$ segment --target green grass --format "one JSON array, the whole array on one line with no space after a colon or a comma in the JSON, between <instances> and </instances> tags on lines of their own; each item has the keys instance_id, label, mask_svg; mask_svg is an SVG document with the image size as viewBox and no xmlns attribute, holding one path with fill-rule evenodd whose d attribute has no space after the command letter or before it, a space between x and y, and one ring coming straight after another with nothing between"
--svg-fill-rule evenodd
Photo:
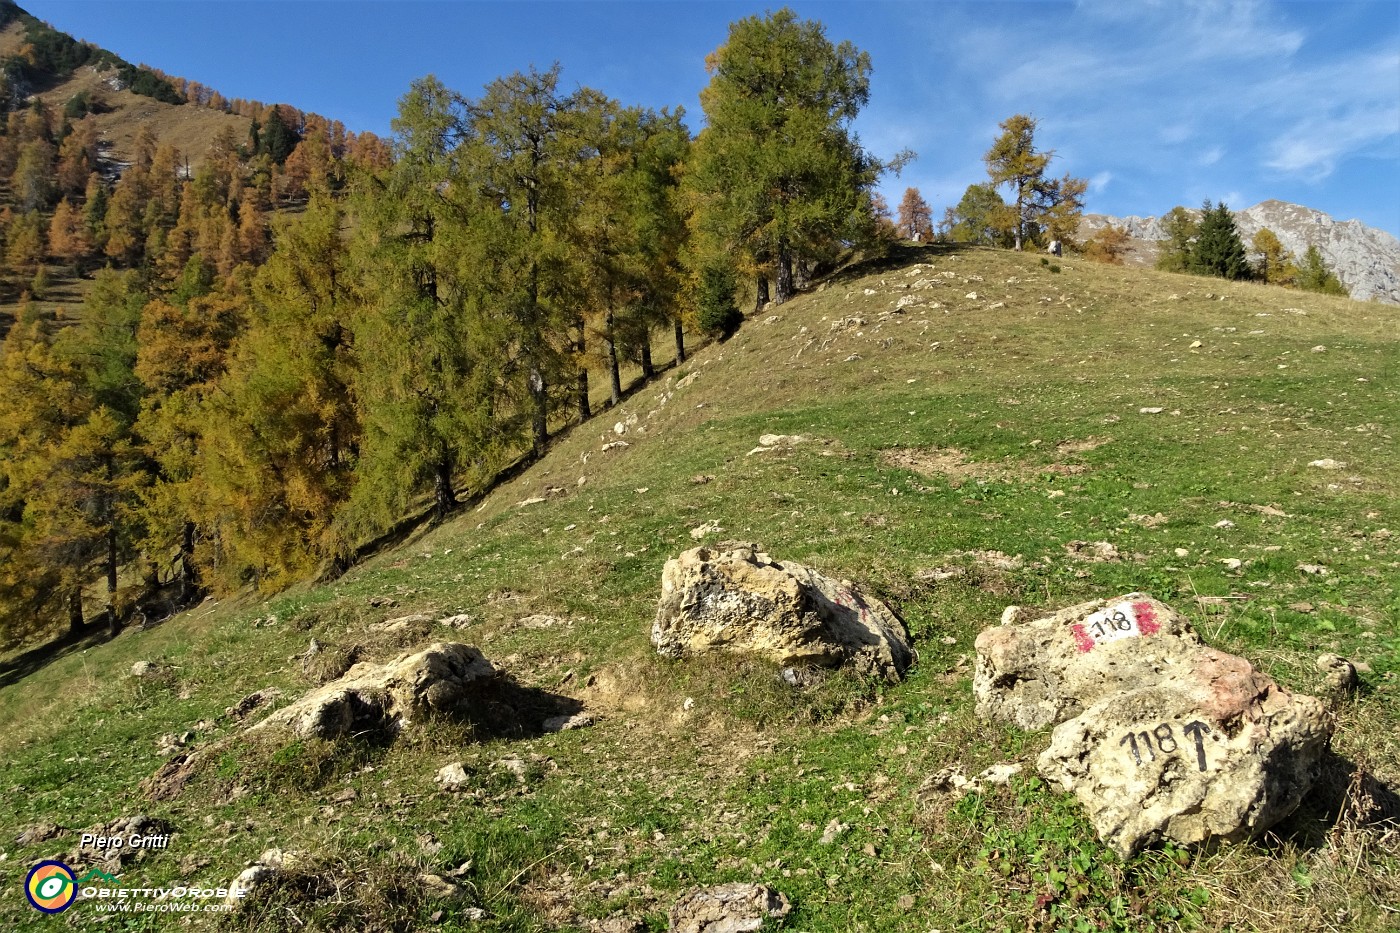
<instances>
[{"instance_id":1,"label":"green grass","mask_svg":"<svg viewBox=\"0 0 1400 933\"><path fill-rule=\"evenodd\" d=\"M29 863L72 850L75 835L21 848L12 842L22 827L44 819L77 831L120 814L148 812L177 826L172 847L123 866L122 881L226 883L266 847L300 850L313 858L255 909L222 923L234 929L588 930L590 921L624 914L660 931L674 897L694 885L757 879L792 898L789 930L1380 930L1393 926L1400 897L1398 834L1336 820L1336 800L1321 794L1261 842L1206 851L1156 851L1122 862L1098 842L1075 804L1031 776L1047 737L977 721L971 714L971 642L1010 603L1045 609L1140 588L1176 605L1211 644L1243 654L1290 689L1321 691L1314 656L1331 650L1369 665L1359 697L1340 706L1336 750L1392 786L1400 779L1400 635L1399 477L1396 308L1066 260L1060 273L1010 252L926 250L883 272L853 273L758 317L610 412L562 437L543 461L469 511L322 587L204 606L156 628L66 657L1 693L0 920L14 927L52 925L25 906L18 888ZM311 640L378 659L433 637L474 643L524 686L582 700L599 721L580 732L481 742L443 722L384 743L232 743L174 801L150 802L138 787L158 766L156 738L193 728L198 748L237 731L223 709L266 685L296 696L317 682L297 658ZM780 684L771 665L735 658L676 663L655 657L647 641L665 559L696 543L689 531L713 520L724 529L705 540L755 540L773 554L859 581L898 607L915 635L919 665L895 687L838 673L800 692ZM970 773L1009 759L1029 764L1015 784L956 801L920 790L929 774L955 764ZM473 615L469 628L389 637L369 625L412 612ZM891 450L958 451L959 469L921 472L893 463ZM437 768L458 759L476 781L473 791L447 795L432 782ZM421 871L453 875L464 896L437 900L413 880ZM1074 540L1114 543L1121 561L1075 560L1064 547ZM790 449L749 455L763 432L808 435ZM1023 559L1008 569L987 568L968 552L997 550ZM615 422L636 414L625 449L603 452ZM171 919L126 915L105 927L154 930ZM136 659L161 661L161 677L138 681L126 675ZM523 783L496 765L504 757L528 762ZM950 566L964 575L931 583L919 571ZM829 846L818 842L832 819L849 827ZM81 927L97 922L89 904L65 915ZM564 620L544 628L519 624L536 613ZM1330 472L1307 464L1329 456L1347 466ZM900 288L948 272L927 290ZM907 293L923 301L891 313Z\"/></svg>"}]
</instances>

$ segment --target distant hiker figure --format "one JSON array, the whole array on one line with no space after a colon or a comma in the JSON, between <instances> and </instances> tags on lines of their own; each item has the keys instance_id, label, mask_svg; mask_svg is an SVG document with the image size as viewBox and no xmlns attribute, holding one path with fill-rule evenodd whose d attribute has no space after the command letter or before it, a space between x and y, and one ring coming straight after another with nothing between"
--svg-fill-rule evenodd
<instances>
[{"instance_id":1,"label":"distant hiker figure","mask_svg":"<svg viewBox=\"0 0 1400 933\"><path fill-rule=\"evenodd\" d=\"M1056 239L1051 241L1047 250L1047 252L1055 256L1060 257L1062 256L1062 244L1060 240Z\"/></svg>"}]
</instances>

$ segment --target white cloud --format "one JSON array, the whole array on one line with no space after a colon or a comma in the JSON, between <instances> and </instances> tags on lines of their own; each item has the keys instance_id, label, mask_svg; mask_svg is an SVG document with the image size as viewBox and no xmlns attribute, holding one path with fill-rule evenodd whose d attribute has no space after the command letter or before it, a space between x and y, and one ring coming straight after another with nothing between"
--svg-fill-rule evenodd
<instances>
[{"instance_id":1,"label":"white cloud","mask_svg":"<svg viewBox=\"0 0 1400 933\"><path fill-rule=\"evenodd\" d=\"M1216 164L1223 157L1224 151L1220 146L1215 146L1201 154L1197 160L1197 164L1204 166L1208 166Z\"/></svg>"},{"instance_id":2,"label":"white cloud","mask_svg":"<svg viewBox=\"0 0 1400 933\"><path fill-rule=\"evenodd\" d=\"M1108 171L1101 171L1091 178L1089 184L1089 191L1092 193L1098 193L1107 188L1113 177L1112 173Z\"/></svg>"}]
</instances>

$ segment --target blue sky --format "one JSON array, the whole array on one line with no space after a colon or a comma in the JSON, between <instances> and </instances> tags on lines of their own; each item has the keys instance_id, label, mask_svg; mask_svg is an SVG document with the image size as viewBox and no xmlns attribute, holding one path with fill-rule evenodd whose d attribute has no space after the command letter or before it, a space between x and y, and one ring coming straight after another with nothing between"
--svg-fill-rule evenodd
<instances>
[{"instance_id":1,"label":"blue sky","mask_svg":"<svg viewBox=\"0 0 1400 933\"><path fill-rule=\"evenodd\" d=\"M920 156L903 174L882 184L892 205L910 184L919 188L938 214L986 174L980 159L1006 116L1027 112L1040 120L1039 144L1058 153L1051 171L1090 178L1089 211L1116 214L1158 214L1175 205L1222 199L1238 210L1269 198L1297 202L1400 235L1400 2L1227 2L1223 0L1081 0L1077 2L795 2L797 14L825 22L829 39L850 39L873 59L871 102L855 125L866 147L885 157L907 146ZM127 57L215 87L227 96L286 102L339 119L352 129L386 133L399 98L414 78L432 73L463 94L475 95L494 76L560 61L567 85L588 85L630 104L685 107L693 131L703 122L697 95L707 80L703 57L725 40L729 22L779 6L725 0L656 2L362 2L242 0L20 0L32 14Z\"/></svg>"}]
</instances>

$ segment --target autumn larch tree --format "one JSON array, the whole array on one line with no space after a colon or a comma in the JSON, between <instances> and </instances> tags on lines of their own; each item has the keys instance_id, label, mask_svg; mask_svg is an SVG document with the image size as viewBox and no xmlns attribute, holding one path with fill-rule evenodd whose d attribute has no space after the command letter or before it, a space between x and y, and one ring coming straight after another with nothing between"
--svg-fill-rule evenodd
<instances>
[{"instance_id":1,"label":"autumn larch tree","mask_svg":"<svg viewBox=\"0 0 1400 933\"><path fill-rule=\"evenodd\" d=\"M1002 133L983 157L988 169L990 183L993 188L1009 186L1011 194L1013 248L1020 252L1026 239L1036 240L1044 229L1052 238L1064 240L1072 236L1081 214L1087 182L1067 175L1057 179L1047 177L1047 168L1054 156L1053 151L1043 152L1036 148L1034 136L1039 122L1027 115L1017 114L1000 123Z\"/></svg>"},{"instance_id":2,"label":"autumn larch tree","mask_svg":"<svg viewBox=\"0 0 1400 933\"><path fill-rule=\"evenodd\" d=\"M686 180L698 235L692 267L697 272L722 257L738 257L742 272L757 279L759 303L767 298L767 277L774 276L774 301L786 301L794 292L794 268L801 262L828 258L839 244L869 236L874 228L869 192L884 166L861 148L850 125L869 98L870 58L847 40L833 45L820 22L799 20L792 10L785 8L762 17L749 17L731 25L727 41L706 59L711 80L700 96L708 124L696 140Z\"/></svg>"},{"instance_id":3,"label":"autumn larch tree","mask_svg":"<svg viewBox=\"0 0 1400 933\"><path fill-rule=\"evenodd\" d=\"M355 489L342 523L350 536L381 531L400 518L417 493L430 488L435 516L444 517L456 506L454 475L480 456L490 432L488 397L476 380L487 379L489 355L482 350L469 313L465 286L460 277L465 196L456 175L465 116L457 96L432 76L414 82L393 120L395 159L386 170L363 178L354 201L358 230L353 259L365 276L364 297L352 311L351 326L358 367L357 403L363 431Z\"/></svg>"},{"instance_id":4,"label":"autumn larch tree","mask_svg":"<svg viewBox=\"0 0 1400 933\"><path fill-rule=\"evenodd\" d=\"M1315 244L1310 244L1298 268L1297 277L1297 285L1301 290L1340 296L1345 296L1349 293L1343 283L1326 265L1320 252Z\"/></svg>"},{"instance_id":5,"label":"autumn larch tree","mask_svg":"<svg viewBox=\"0 0 1400 933\"><path fill-rule=\"evenodd\" d=\"M926 241L932 236L932 213L930 207L916 187L910 187L906 189L898 209L900 234L909 240Z\"/></svg>"},{"instance_id":6,"label":"autumn larch tree","mask_svg":"<svg viewBox=\"0 0 1400 933\"><path fill-rule=\"evenodd\" d=\"M579 372L568 372L577 353L579 311L576 273L578 256L570 231L574 221L575 174L581 156L573 118L579 102L559 93L559 66L544 71L518 72L487 84L484 95L468 104L468 131L463 150L463 184L470 186L474 199L465 257L477 266L472 293L480 318L503 322L508 328L502 356L524 390L521 400L534 455L542 455L546 447L553 389L572 381L575 401L579 394Z\"/></svg>"},{"instance_id":7,"label":"autumn larch tree","mask_svg":"<svg viewBox=\"0 0 1400 933\"><path fill-rule=\"evenodd\" d=\"M1255 277L1268 284L1289 286L1295 284L1299 271L1292 255L1285 248L1274 232L1267 228L1261 228L1253 237L1251 243L1252 250L1259 256L1254 266Z\"/></svg>"},{"instance_id":8,"label":"autumn larch tree","mask_svg":"<svg viewBox=\"0 0 1400 933\"><path fill-rule=\"evenodd\" d=\"M1193 254L1200 232L1200 223L1188 210L1181 206L1176 206L1163 217L1162 221L1167 237L1160 248L1156 265L1159 270L1173 272L1186 272L1190 269Z\"/></svg>"}]
</instances>

